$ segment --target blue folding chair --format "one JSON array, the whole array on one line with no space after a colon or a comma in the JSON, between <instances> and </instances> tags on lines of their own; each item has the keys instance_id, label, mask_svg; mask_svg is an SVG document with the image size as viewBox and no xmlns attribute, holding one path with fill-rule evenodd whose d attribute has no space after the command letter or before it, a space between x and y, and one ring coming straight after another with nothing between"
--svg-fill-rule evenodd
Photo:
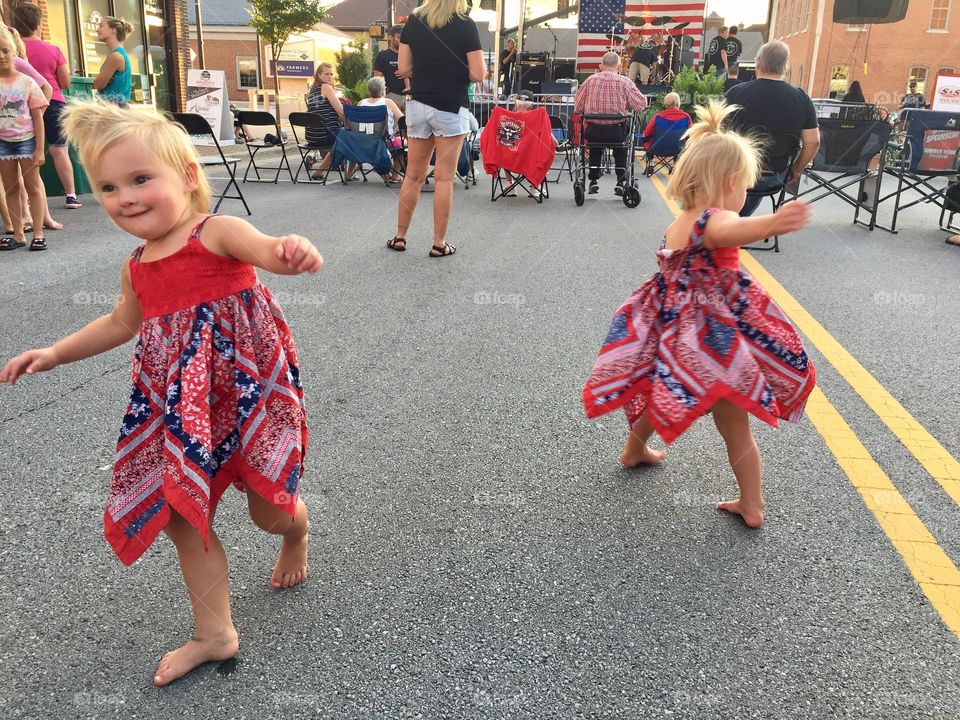
<instances>
[{"instance_id":1,"label":"blue folding chair","mask_svg":"<svg viewBox=\"0 0 960 720\"><path fill-rule=\"evenodd\" d=\"M377 172L387 185L387 177L391 168L391 159L387 144L388 137L387 126L387 106L362 106L344 105L344 127L338 134L332 150L331 168L338 168L346 161L357 163L364 181L370 172Z\"/></svg>"},{"instance_id":2,"label":"blue folding chair","mask_svg":"<svg viewBox=\"0 0 960 720\"><path fill-rule=\"evenodd\" d=\"M690 126L690 120L683 118L673 121L660 117L655 117L652 142L650 148L646 150L646 162L645 175L651 176L659 169L665 169L671 175L677 158L683 148L683 136ZM650 139L644 136L643 140Z\"/></svg>"}]
</instances>

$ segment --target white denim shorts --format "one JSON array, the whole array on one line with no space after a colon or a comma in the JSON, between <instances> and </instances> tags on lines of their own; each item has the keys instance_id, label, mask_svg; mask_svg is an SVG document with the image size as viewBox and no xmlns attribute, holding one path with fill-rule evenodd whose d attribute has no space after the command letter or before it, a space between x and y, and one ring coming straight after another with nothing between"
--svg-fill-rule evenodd
<instances>
[{"instance_id":1,"label":"white denim shorts","mask_svg":"<svg viewBox=\"0 0 960 720\"><path fill-rule=\"evenodd\" d=\"M453 137L468 134L470 130L469 111L461 106L458 113L445 112L412 99L407 102L405 112L408 136L418 139L428 139L432 136Z\"/></svg>"}]
</instances>

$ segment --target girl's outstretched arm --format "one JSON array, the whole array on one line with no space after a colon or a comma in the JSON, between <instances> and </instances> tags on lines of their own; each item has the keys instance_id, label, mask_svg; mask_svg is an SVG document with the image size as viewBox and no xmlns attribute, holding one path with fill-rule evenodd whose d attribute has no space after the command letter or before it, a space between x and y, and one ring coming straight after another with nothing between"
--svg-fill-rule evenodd
<instances>
[{"instance_id":1,"label":"girl's outstretched arm","mask_svg":"<svg viewBox=\"0 0 960 720\"><path fill-rule=\"evenodd\" d=\"M138 333L141 322L141 310L131 284L128 259L123 266L120 283L120 295L112 312L91 322L82 329L46 348L30 350L10 360L0 371L0 383L14 384L21 375L50 370L60 365L90 357L112 349L129 341Z\"/></svg>"},{"instance_id":2,"label":"girl's outstretched arm","mask_svg":"<svg viewBox=\"0 0 960 720\"><path fill-rule=\"evenodd\" d=\"M810 205L804 201L793 201L785 204L773 215L754 217L742 217L731 211L724 211L713 214L707 223L704 233L704 243L708 248L731 247L738 247L771 237L800 230L808 224L811 216Z\"/></svg>"},{"instance_id":3,"label":"girl's outstretched arm","mask_svg":"<svg viewBox=\"0 0 960 720\"><path fill-rule=\"evenodd\" d=\"M230 216L217 216L207 221L203 235L204 245L213 252L225 255L276 274L293 275L305 272L316 273L323 266L323 259L312 243L304 237L297 235L288 235L277 237L265 235L244 220Z\"/></svg>"}]
</instances>

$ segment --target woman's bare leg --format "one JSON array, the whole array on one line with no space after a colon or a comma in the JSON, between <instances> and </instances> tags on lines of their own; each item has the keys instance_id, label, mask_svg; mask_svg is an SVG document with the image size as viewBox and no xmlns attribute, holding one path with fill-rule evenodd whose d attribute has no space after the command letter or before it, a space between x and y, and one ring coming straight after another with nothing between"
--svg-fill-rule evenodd
<instances>
[{"instance_id":1,"label":"woman's bare leg","mask_svg":"<svg viewBox=\"0 0 960 720\"><path fill-rule=\"evenodd\" d=\"M431 155L434 150L434 138L428 139L422 139L410 137L408 141L408 148L407 169L399 195L397 229L394 237L401 238L406 238L415 211L419 200L421 188L426 178Z\"/></svg>"},{"instance_id":2,"label":"woman's bare leg","mask_svg":"<svg viewBox=\"0 0 960 720\"><path fill-rule=\"evenodd\" d=\"M453 191L457 164L464 141L464 135L450 137L435 137L436 151L436 158L434 174L434 199L433 203L434 221L434 239L433 244L435 248L443 248L453 202Z\"/></svg>"}]
</instances>

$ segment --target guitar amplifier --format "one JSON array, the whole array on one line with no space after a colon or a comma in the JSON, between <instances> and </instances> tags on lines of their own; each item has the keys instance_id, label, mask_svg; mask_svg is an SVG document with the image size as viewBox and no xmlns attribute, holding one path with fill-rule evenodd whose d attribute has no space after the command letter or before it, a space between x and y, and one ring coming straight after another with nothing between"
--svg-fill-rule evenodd
<instances>
[{"instance_id":1,"label":"guitar amplifier","mask_svg":"<svg viewBox=\"0 0 960 720\"><path fill-rule=\"evenodd\" d=\"M530 92L534 94L540 94L542 83L547 80L547 67L545 62L522 62L518 64L519 74L519 88Z\"/></svg>"},{"instance_id":2,"label":"guitar amplifier","mask_svg":"<svg viewBox=\"0 0 960 720\"><path fill-rule=\"evenodd\" d=\"M555 82L561 79L576 79L575 66L575 59L555 59L553 66L553 79Z\"/></svg>"}]
</instances>

